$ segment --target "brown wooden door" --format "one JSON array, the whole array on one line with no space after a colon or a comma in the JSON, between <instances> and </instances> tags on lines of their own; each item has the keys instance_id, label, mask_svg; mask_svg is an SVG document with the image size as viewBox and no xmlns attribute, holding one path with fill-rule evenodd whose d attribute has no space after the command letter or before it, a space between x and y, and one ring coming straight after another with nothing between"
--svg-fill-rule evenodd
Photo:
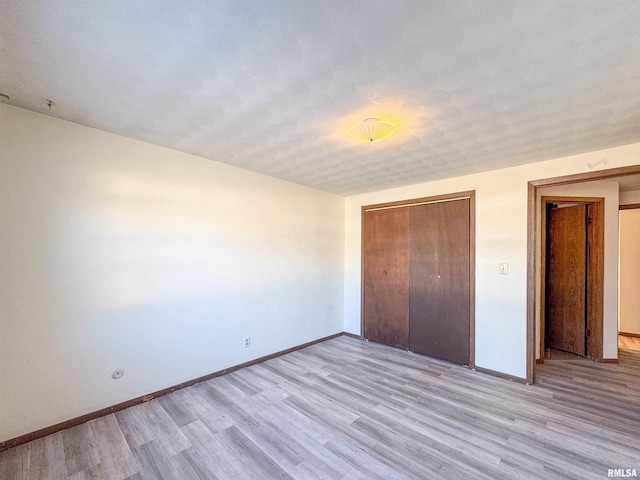
<instances>
[{"instance_id":1,"label":"brown wooden door","mask_svg":"<svg viewBox=\"0 0 640 480\"><path fill-rule=\"evenodd\" d=\"M410 336L410 350L468 366L470 359L470 212L468 199L412 206L410 218L411 239L410 246Z\"/></svg>"},{"instance_id":2,"label":"brown wooden door","mask_svg":"<svg viewBox=\"0 0 640 480\"><path fill-rule=\"evenodd\" d=\"M550 206L547 213L547 240L545 288L545 346L581 355L586 355L586 300L587 278L587 204L560 207Z\"/></svg>"},{"instance_id":3,"label":"brown wooden door","mask_svg":"<svg viewBox=\"0 0 640 480\"><path fill-rule=\"evenodd\" d=\"M364 211L363 240L363 281L364 287L363 324L363 334L366 339L408 349L409 321L409 207Z\"/></svg>"}]
</instances>

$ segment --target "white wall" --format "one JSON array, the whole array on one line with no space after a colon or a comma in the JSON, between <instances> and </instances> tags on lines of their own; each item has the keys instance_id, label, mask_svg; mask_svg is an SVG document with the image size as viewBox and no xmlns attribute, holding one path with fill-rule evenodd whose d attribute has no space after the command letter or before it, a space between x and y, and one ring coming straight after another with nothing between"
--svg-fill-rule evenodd
<instances>
[{"instance_id":1,"label":"white wall","mask_svg":"<svg viewBox=\"0 0 640 480\"><path fill-rule=\"evenodd\" d=\"M640 204L640 191L635 190L637 191L620 192L619 200L619 204L621 205Z\"/></svg>"},{"instance_id":2,"label":"white wall","mask_svg":"<svg viewBox=\"0 0 640 480\"><path fill-rule=\"evenodd\" d=\"M589 197L604 198L604 249L603 308L603 358L617 358L618 310L618 217L619 183L600 181L541 188L537 189L536 224L536 232L537 238L541 238L541 196ZM540 325L541 321L540 300L540 293L536 297L536 328L537 336L535 345L536 351L536 358L540 358ZM536 258L537 271L541 272L541 254L540 243L537 243ZM541 292L540 276L537 275L537 291Z\"/></svg>"},{"instance_id":3,"label":"white wall","mask_svg":"<svg viewBox=\"0 0 640 480\"><path fill-rule=\"evenodd\" d=\"M0 442L96 410L343 330L344 198L5 105L0 108ZM115 368L125 368L125 377L114 382L109 375ZM244 350L241 338L251 335L251 347Z\"/></svg>"},{"instance_id":4,"label":"white wall","mask_svg":"<svg viewBox=\"0 0 640 480\"><path fill-rule=\"evenodd\" d=\"M360 195L346 198L345 217L345 331L360 333L361 206L371 204L472 190L476 192L476 365L522 378L526 377L526 318L527 208L528 182L532 180L590 172L586 163L594 163L606 156L609 168L640 164L640 143L572 156L511 168ZM498 265L501 261L509 263L509 276L498 275Z\"/></svg>"},{"instance_id":5,"label":"white wall","mask_svg":"<svg viewBox=\"0 0 640 480\"><path fill-rule=\"evenodd\" d=\"M619 278L620 286L619 331L629 333L640 334L640 296L638 292L640 288L640 209L620 210L620 267Z\"/></svg>"}]
</instances>

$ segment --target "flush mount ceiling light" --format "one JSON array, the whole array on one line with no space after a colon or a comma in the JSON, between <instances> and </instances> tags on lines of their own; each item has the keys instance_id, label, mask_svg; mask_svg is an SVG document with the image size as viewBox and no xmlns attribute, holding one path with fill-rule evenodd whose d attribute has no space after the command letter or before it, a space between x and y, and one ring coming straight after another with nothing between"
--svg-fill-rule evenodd
<instances>
[{"instance_id":1,"label":"flush mount ceiling light","mask_svg":"<svg viewBox=\"0 0 640 480\"><path fill-rule=\"evenodd\" d=\"M377 118L367 118L366 120L352 128L352 132L364 140L370 142L377 142L385 138L391 134L394 129L394 126Z\"/></svg>"}]
</instances>

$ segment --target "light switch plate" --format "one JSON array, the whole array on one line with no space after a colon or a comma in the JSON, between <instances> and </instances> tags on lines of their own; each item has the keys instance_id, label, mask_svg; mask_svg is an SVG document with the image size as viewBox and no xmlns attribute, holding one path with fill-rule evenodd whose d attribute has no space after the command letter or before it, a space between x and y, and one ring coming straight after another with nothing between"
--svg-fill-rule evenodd
<instances>
[{"instance_id":1,"label":"light switch plate","mask_svg":"<svg viewBox=\"0 0 640 480\"><path fill-rule=\"evenodd\" d=\"M508 263L499 263L499 274L502 275L508 275Z\"/></svg>"}]
</instances>

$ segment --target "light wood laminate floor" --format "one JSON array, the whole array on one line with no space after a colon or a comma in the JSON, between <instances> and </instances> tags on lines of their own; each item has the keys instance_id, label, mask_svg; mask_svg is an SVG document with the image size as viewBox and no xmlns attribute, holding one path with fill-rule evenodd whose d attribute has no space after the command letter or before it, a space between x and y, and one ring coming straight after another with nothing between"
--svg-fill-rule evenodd
<instances>
[{"instance_id":1,"label":"light wood laminate floor","mask_svg":"<svg viewBox=\"0 0 640 480\"><path fill-rule=\"evenodd\" d=\"M547 361L536 369L538 384L527 386L393 348L342 336L177 392L0 453L0 479L12 479L132 479L269 479L274 478L321 479L604 479L610 468L640 468L640 352L620 351L620 364L598 364L588 361Z\"/></svg>"},{"instance_id":2,"label":"light wood laminate floor","mask_svg":"<svg viewBox=\"0 0 640 480\"><path fill-rule=\"evenodd\" d=\"M640 337L636 337L627 335L618 335L618 343L619 349L631 350L636 351L640 351Z\"/></svg>"}]
</instances>

